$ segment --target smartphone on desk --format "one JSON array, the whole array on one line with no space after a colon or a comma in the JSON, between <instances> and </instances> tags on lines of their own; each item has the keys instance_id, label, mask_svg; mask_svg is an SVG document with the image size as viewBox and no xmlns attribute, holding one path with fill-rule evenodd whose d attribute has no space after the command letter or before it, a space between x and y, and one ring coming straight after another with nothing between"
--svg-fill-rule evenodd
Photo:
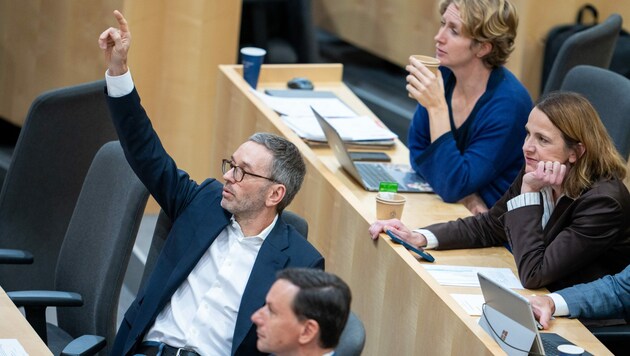
<instances>
[{"instance_id":1,"label":"smartphone on desk","mask_svg":"<svg viewBox=\"0 0 630 356\"><path fill-rule=\"evenodd\" d=\"M417 248L406 242L395 235L389 230L385 231L392 241L405 247L405 248L414 252L420 256L425 260L429 262L434 262L435 258L427 252L420 248Z\"/></svg>"},{"instance_id":2,"label":"smartphone on desk","mask_svg":"<svg viewBox=\"0 0 630 356\"><path fill-rule=\"evenodd\" d=\"M387 154L383 152L371 151L349 151L350 156L353 161L367 161L386 162L390 162L391 158Z\"/></svg>"}]
</instances>

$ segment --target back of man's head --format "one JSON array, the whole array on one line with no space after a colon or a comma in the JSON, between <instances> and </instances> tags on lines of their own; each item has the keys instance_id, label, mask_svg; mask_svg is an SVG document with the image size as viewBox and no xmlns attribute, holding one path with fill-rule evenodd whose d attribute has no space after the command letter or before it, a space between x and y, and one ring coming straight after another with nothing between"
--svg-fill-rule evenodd
<instances>
[{"instance_id":1,"label":"back of man's head","mask_svg":"<svg viewBox=\"0 0 630 356\"><path fill-rule=\"evenodd\" d=\"M270 133L264 133L258 132L249 137L249 141L255 142L264 146L272 153L273 159L271 170L271 178L276 181L284 185L286 189L286 193L284 197L277 207L278 213L284 210L291 202L299 190L306 174L306 167L299 149L291 142L284 138Z\"/></svg>"},{"instance_id":2,"label":"back of man's head","mask_svg":"<svg viewBox=\"0 0 630 356\"><path fill-rule=\"evenodd\" d=\"M351 291L347 284L337 276L317 269L301 268L291 268L279 271L276 278L288 281L299 288L298 292L293 301L292 309L299 320L310 319L315 320L319 325L320 335L319 346L325 349L335 348L339 342L340 337L349 316L351 300Z\"/></svg>"}]
</instances>

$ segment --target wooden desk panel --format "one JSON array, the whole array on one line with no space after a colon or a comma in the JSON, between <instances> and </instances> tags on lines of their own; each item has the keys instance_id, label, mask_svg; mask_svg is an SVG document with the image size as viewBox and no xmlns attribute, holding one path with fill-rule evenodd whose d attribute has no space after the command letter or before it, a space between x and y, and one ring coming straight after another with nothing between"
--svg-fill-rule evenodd
<instances>
[{"instance_id":1,"label":"wooden desk panel","mask_svg":"<svg viewBox=\"0 0 630 356\"><path fill-rule=\"evenodd\" d=\"M9 298L0 286L0 339L17 339L29 355L53 355L47 347L17 308Z\"/></svg>"},{"instance_id":2,"label":"wooden desk panel","mask_svg":"<svg viewBox=\"0 0 630 356\"><path fill-rule=\"evenodd\" d=\"M368 235L368 227L375 218L375 193L366 192L344 172L327 148L311 149L292 131L283 124L278 116L252 94L242 77L240 66L220 66L218 83L217 118L212 124L212 139L209 143L212 154L212 174L220 177L220 159L231 155L240 144L256 131L265 131L282 135L297 145L304 155L307 167L307 175L302 189L290 206L291 210L305 217L309 223L309 241L326 257L326 269L339 275L350 285L353 293L352 308L363 321L368 333L364 355L410 355L420 353L434 355L459 354L482 355L503 354L502 350L477 324L477 319L467 315L449 294L455 290L440 285L422 268L422 264L403 248L384 238L372 243ZM313 80L317 90L331 90L357 112L374 117L367 107L341 82L342 69L340 65L300 65L294 66L264 65L259 83L259 90L283 87L291 77L306 76ZM406 194L407 202L402 219L412 227L469 215L468 211L461 205L443 203L435 194ZM513 257L503 247L471 250L437 251L432 252L440 264L474 265L515 268ZM594 354L608 354L607 350L576 320L564 320L555 324L554 331L579 344ZM408 162L408 151L404 145L399 143L388 152L395 162ZM467 293L480 293L479 288L467 288Z\"/></svg>"},{"instance_id":3,"label":"wooden desk panel","mask_svg":"<svg viewBox=\"0 0 630 356\"><path fill-rule=\"evenodd\" d=\"M314 0L313 5L316 25L356 46L403 67L407 64L409 55L414 54L430 54L435 52L435 43L433 39L439 27L439 0L423 0L419 1L399 0ZM523 83L535 100L539 96L539 92L544 44L548 31L555 25L574 23L577 10L586 1L578 0L548 1L538 0L511 0L518 10L519 24L514 51L507 66ZM620 13L626 21L630 18L630 3L611 0L593 0L589 2L598 7L600 23L613 12Z\"/></svg>"},{"instance_id":4,"label":"wooden desk panel","mask_svg":"<svg viewBox=\"0 0 630 356\"><path fill-rule=\"evenodd\" d=\"M44 91L103 78L106 69L101 51L97 44L98 35L109 26L118 26L112 13L115 8L121 10L129 22L133 38L129 58L129 63L135 83L143 99L143 103L162 142L179 165L198 181L205 179L209 172L209 153L205 148L210 129L208 123L214 115L217 68L219 64L236 63L241 12L241 0L138 1L126 0L108 0L86 1L64 0L49 1L39 0L0 0L0 69L0 116L20 127L34 98ZM151 198L146 211L156 213L160 208Z\"/></svg>"}]
</instances>

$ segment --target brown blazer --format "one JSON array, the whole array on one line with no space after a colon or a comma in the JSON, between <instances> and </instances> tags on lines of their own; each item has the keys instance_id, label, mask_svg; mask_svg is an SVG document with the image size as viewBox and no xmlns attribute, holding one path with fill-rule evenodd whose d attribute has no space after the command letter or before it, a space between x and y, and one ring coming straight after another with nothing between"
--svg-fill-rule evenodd
<instances>
[{"instance_id":1,"label":"brown blazer","mask_svg":"<svg viewBox=\"0 0 630 356\"><path fill-rule=\"evenodd\" d=\"M520 279L524 286L531 289L545 287L553 291L577 284L591 281L604 276L618 273L630 264L630 194L622 182L616 179L598 181L585 191L575 200L565 196L560 199L544 229L541 222L543 211L542 205L521 207L507 212L507 201L520 194L523 171L508 190L487 213L458 220L426 227L430 231L434 233L439 243L438 249L450 249L499 246L508 241L514 255Z\"/></svg>"}]
</instances>

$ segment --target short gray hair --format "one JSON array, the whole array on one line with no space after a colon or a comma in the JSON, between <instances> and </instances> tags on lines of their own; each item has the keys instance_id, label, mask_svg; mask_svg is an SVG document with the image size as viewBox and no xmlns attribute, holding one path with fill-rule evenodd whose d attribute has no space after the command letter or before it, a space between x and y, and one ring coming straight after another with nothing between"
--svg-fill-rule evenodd
<instances>
[{"instance_id":1,"label":"short gray hair","mask_svg":"<svg viewBox=\"0 0 630 356\"><path fill-rule=\"evenodd\" d=\"M286 189L286 193L283 199L277 206L277 212L280 213L289 205L299 190L304 179L306 168L303 158L297 147L289 141L276 135L269 133L254 133L248 140L265 146L272 154L273 158L270 176L273 180L284 185Z\"/></svg>"}]
</instances>

